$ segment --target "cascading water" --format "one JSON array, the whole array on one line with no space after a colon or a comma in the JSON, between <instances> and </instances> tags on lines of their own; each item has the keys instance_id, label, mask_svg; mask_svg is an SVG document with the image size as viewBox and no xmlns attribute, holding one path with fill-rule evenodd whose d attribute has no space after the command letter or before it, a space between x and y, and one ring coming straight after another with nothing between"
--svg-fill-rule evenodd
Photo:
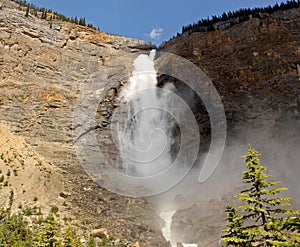
<instances>
[{"instance_id":1,"label":"cascading water","mask_svg":"<svg viewBox=\"0 0 300 247\"><path fill-rule=\"evenodd\" d=\"M165 239L170 242L171 246L173 247L177 247L177 246L176 242L175 244L172 238L171 226L172 224L172 219L173 215L177 212L174 210L172 211L163 211L160 215L160 216L165 222L165 224L162 229L162 233Z\"/></svg>"},{"instance_id":2,"label":"cascading water","mask_svg":"<svg viewBox=\"0 0 300 247\"><path fill-rule=\"evenodd\" d=\"M172 236L172 232L171 228L172 224L172 218L176 212L176 210L171 210L173 211L162 211L164 212L160 213L160 217L164 220L165 223L162 229L162 233L165 239L170 242L171 247L177 247L177 244L175 240L174 242L174 237ZM195 244L188 244L182 243L180 244L184 247L196 247L199 245Z\"/></svg>"},{"instance_id":3,"label":"cascading water","mask_svg":"<svg viewBox=\"0 0 300 247\"><path fill-rule=\"evenodd\" d=\"M172 90L173 85L168 85L166 90L160 91L157 85L156 73L153 60L155 55L155 50L152 50L149 56L145 55L140 55L135 61L133 74L128 84L124 86L120 96L121 101L127 104L127 112L124 116L124 122L120 126L118 133L118 139L120 146L121 157L125 158L125 164L123 164L126 173L131 175L144 177L154 175L166 169L172 162L170 151L173 140L171 135L171 131L173 124L173 120L165 111L166 107L170 104L168 95Z\"/></svg>"},{"instance_id":4,"label":"cascading water","mask_svg":"<svg viewBox=\"0 0 300 247\"><path fill-rule=\"evenodd\" d=\"M122 113L122 118L118 120L118 139L120 155L123 161L123 172L129 175L143 177L150 177L167 169L174 161L172 158L172 147L177 144L172 131L176 126L176 118L183 119L180 121L186 121L181 117L180 109L175 107L171 95L174 95L175 87L171 84L165 84L163 90L157 86L157 75L154 66L154 62L155 50L152 50L149 56L145 55L141 55L135 60L133 74L128 84L124 86L120 95L120 102L127 105L125 112ZM169 241L172 247L177 247L171 232L172 216L176 213L176 209L172 211L162 211L160 217L166 222L162 229L163 236ZM197 139L197 135L187 133L194 130L189 123L189 129L184 129L187 135L193 136ZM198 245L181 244L186 247L195 247ZM179 160L180 164L185 162ZM194 143L189 140L189 144Z\"/></svg>"}]
</instances>

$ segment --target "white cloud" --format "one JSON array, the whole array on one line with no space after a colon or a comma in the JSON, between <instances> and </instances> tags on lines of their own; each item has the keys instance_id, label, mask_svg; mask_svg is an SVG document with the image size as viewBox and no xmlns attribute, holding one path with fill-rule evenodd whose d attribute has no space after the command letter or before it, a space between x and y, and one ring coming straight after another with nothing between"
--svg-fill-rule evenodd
<instances>
[{"instance_id":1,"label":"white cloud","mask_svg":"<svg viewBox=\"0 0 300 247\"><path fill-rule=\"evenodd\" d=\"M161 28L155 28L148 34L146 35L148 36L152 39L158 40L161 36L162 35L164 30Z\"/></svg>"}]
</instances>

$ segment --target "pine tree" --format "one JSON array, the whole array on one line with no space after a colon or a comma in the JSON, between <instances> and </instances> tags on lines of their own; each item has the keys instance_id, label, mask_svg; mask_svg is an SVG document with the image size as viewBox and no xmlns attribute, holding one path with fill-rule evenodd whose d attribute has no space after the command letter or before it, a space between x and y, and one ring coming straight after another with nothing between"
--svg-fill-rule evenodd
<instances>
[{"instance_id":1,"label":"pine tree","mask_svg":"<svg viewBox=\"0 0 300 247\"><path fill-rule=\"evenodd\" d=\"M80 238L78 237L76 232L74 228L73 228L69 225L64 236L64 242L63 240L64 246L65 247L79 247L83 246L81 244Z\"/></svg>"},{"instance_id":2,"label":"pine tree","mask_svg":"<svg viewBox=\"0 0 300 247\"><path fill-rule=\"evenodd\" d=\"M56 247L61 246L60 235L60 224L57 222L52 214L50 214L46 219L46 223L41 230L37 233L36 234L34 239L33 240L33 245L31 246L38 247Z\"/></svg>"},{"instance_id":3,"label":"pine tree","mask_svg":"<svg viewBox=\"0 0 300 247\"><path fill-rule=\"evenodd\" d=\"M242 217L237 214L239 213L238 211L235 207L229 206L227 206L226 210L224 211L228 213L226 220L230 223L226 226L230 227L225 231L229 234L226 235L226 238L228 238L227 244L232 244L239 243L239 245L246 246L250 246L252 245L247 245L248 241L248 238L246 234L243 234L242 229L242 223L243 225ZM238 239L237 237L238 235Z\"/></svg>"},{"instance_id":4,"label":"pine tree","mask_svg":"<svg viewBox=\"0 0 300 247\"><path fill-rule=\"evenodd\" d=\"M44 8L42 11L41 19L47 19L47 9Z\"/></svg>"},{"instance_id":5,"label":"pine tree","mask_svg":"<svg viewBox=\"0 0 300 247\"><path fill-rule=\"evenodd\" d=\"M28 4L25 15L25 17L28 17L29 16L29 12L30 8L29 4Z\"/></svg>"},{"instance_id":6,"label":"pine tree","mask_svg":"<svg viewBox=\"0 0 300 247\"><path fill-rule=\"evenodd\" d=\"M9 198L8 207L4 208L0 207L0 246L22 247L31 246L31 236L32 234L28 226L28 224L24 219L23 215L20 213L12 213L12 207L14 199L14 194L11 190Z\"/></svg>"},{"instance_id":7,"label":"pine tree","mask_svg":"<svg viewBox=\"0 0 300 247\"><path fill-rule=\"evenodd\" d=\"M234 197L239 197L240 201L244 203L237 209L231 206L227 207L226 212L229 214L225 221L228 221L227 227L224 231L226 234L222 238L226 246L240 246L244 247L257 246L300 246L300 217L299 219L300 210L287 209L284 207L292 206L289 202L292 198L280 197L275 196L288 188L276 186L282 182L270 182L266 181L272 176L264 173L268 168L260 164L259 158L260 154L249 146L248 154L243 157L245 161L247 170L243 172L243 183L249 184L250 188L243 191Z\"/></svg>"},{"instance_id":8,"label":"pine tree","mask_svg":"<svg viewBox=\"0 0 300 247\"><path fill-rule=\"evenodd\" d=\"M95 239L92 235L87 243L87 247L97 247L96 244L96 243Z\"/></svg>"},{"instance_id":9,"label":"pine tree","mask_svg":"<svg viewBox=\"0 0 300 247\"><path fill-rule=\"evenodd\" d=\"M78 24L84 26L86 26L86 22L85 17L84 18L80 18Z\"/></svg>"}]
</instances>

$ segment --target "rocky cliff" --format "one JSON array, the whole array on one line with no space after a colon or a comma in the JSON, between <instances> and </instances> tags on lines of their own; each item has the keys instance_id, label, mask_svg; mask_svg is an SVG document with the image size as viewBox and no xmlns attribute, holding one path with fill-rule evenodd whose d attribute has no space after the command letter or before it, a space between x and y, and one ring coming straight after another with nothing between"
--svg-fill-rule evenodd
<instances>
[{"instance_id":1,"label":"rocky cliff","mask_svg":"<svg viewBox=\"0 0 300 247\"><path fill-rule=\"evenodd\" d=\"M112 193L94 184L85 173L78 160L73 145L72 130L73 126L72 115L76 101L81 93L81 88L90 83L97 83L100 104L111 88L115 88L130 75L133 61L137 54L150 50L153 46L143 41L107 34L85 27L65 22L53 22L51 25L48 21L39 19L31 15L24 17L25 12L18 9L18 5L11 1L1 0L0 23L0 121L13 133L24 137L31 147L54 166L58 167L68 186L68 201L85 224L84 228L95 227L106 227L109 235L122 240L119 245L133 246L137 241L143 246L163 246L165 242L160 232L155 226L156 219L155 214L147 202L141 199L129 199ZM105 126L104 119L99 122L101 128Z\"/></svg>"},{"instance_id":2,"label":"rocky cliff","mask_svg":"<svg viewBox=\"0 0 300 247\"><path fill-rule=\"evenodd\" d=\"M290 195L295 199L294 204L299 205L297 188L299 188L295 173L299 173L300 121L300 84L299 80L300 68L300 8L283 11L279 11L269 15L262 15L227 29L204 32L185 33L164 43L159 47L160 51L173 53L189 60L195 64L206 73L213 83L221 97L225 109L228 127L227 144L219 166L211 178L198 188L199 201L190 207L178 211L173 217L172 231L176 240L197 243L201 246L217 246L221 235L221 230L225 228L224 217L225 219L224 209L228 203L234 204L234 200L225 195L226 191L232 195L240 191L240 181L234 179L240 177L243 170L242 161L238 156L244 153L247 143L253 144L263 152L264 160L276 178L282 181L292 191ZM204 126L209 125L209 119L207 115L204 119ZM197 111L206 114L200 103ZM161 83L171 78L160 77ZM172 79L179 86L185 83ZM184 197L188 192L184 191L180 196ZM217 194L221 191L221 195Z\"/></svg>"},{"instance_id":3,"label":"rocky cliff","mask_svg":"<svg viewBox=\"0 0 300 247\"><path fill-rule=\"evenodd\" d=\"M68 201L84 223L84 227L105 227L110 235L123 240L114 244L122 246L134 246L137 241L142 246L168 246L157 227L155 214L148 202L142 199L133 199L120 196L99 187L87 176L76 155L72 133L77 127L73 117L80 98L84 94L94 95L98 105L95 125L92 130L100 130L98 142L109 157L114 158L113 142L109 128L111 111L117 106L114 101L121 85L126 82L131 74L133 61L138 54L147 52L155 47L143 41L107 34L85 27L59 21L49 22L30 15L26 17L12 1L1 0L0 24L0 123L6 126L13 134L22 136L35 151L52 166L56 167L61 179L68 184L67 189ZM300 71L300 9L294 9L283 12L279 11L265 18L254 18L224 31L218 30L206 33L184 34L161 45L159 50L174 53L188 59L197 65L209 76L219 93L225 108L228 124L231 131L238 129L241 123L248 123L277 131L280 120L293 119L292 129L299 121L300 104L298 75ZM184 225L190 224L193 230L184 230L191 235L185 239L209 246L214 246L219 235L224 216L221 198L202 201L189 211L190 216L199 213L199 218L195 217L193 221L188 220L184 211L174 216L176 231ZM202 136L209 132L208 118L204 116ZM201 103L200 108L194 110L206 115ZM160 83L164 84L164 78L160 77ZM197 225L198 219L202 220L201 225ZM178 81L178 88L184 89ZM50 199L46 197L44 205ZM297 136L298 131L292 135Z\"/></svg>"},{"instance_id":4,"label":"rocky cliff","mask_svg":"<svg viewBox=\"0 0 300 247\"><path fill-rule=\"evenodd\" d=\"M217 30L209 32L202 32L186 33L160 45L159 50L176 54L188 59L200 67L210 78L217 89L222 99L225 109L228 122L229 125L242 121L246 121L266 116L269 112L284 112L288 109L292 110L300 107L299 85L300 61L300 9L292 9L287 11L280 11L259 18L253 18L246 22L238 24L227 30Z\"/></svg>"}]
</instances>

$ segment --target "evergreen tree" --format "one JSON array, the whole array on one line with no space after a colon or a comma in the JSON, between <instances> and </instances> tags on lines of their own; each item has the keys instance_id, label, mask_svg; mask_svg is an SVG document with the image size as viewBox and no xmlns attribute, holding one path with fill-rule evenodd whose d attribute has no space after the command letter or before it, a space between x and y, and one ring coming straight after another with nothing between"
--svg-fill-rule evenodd
<instances>
[{"instance_id":1,"label":"evergreen tree","mask_svg":"<svg viewBox=\"0 0 300 247\"><path fill-rule=\"evenodd\" d=\"M229 223L228 225L227 223L228 229L226 229L227 234L226 237L228 239L226 243L230 245L230 244L234 244L238 242L240 245L245 246L250 246L252 245L247 245L248 241L248 238L246 234L243 234L242 229L242 223L243 225L242 217L237 213L239 213L237 209L236 208L231 206L227 206L226 210L224 211L228 213L228 215L226 219ZM238 237L238 238L236 237L237 235Z\"/></svg>"},{"instance_id":2,"label":"evergreen tree","mask_svg":"<svg viewBox=\"0 0 300 247\"><path fill-rule=\"evenodd\" d=\"M0 206L0 247L70 247L81 247L82 245L79 237L77 234L75 229L69 225L67 228L62 230L60 225L51 214L44 220L42 222L32 221L33 224L30 228L28 222L24 217L25 214L28 218L37 209L35 208L27 207L17 213L12 213L12 207L14 200L14 194L12 190L10 193L7 207ZM96 243L93 239L89 242L95 245L87 245L96 247ZM64 235L60 235L62 231Z\"/></svg>"},{"instance_id":3,"label":"evergreen tree","mask_svg":"<svg viewBox=\"0 0 300 247\"><path fill-rule=\"evenodd\" d=\"M47 9L43 8L42 12L41 19L47 19Z\"/></svg>"},{"instance_id":4,"label":"evergreen tree","mask_svg":"<svg viewBox=\"0 0 300 247\"><path fill-rule=\"evenodd\" d=\"M214 29L213 25L218 22L221 21L230 21L233 23L229 26L232 26L239 23L244 22L250 19L250 16L259 16L258 13L266 13L271 14L279 10L286 10L294 8L299 8L300 6L300 0L291 0L286 2L282 2L280 5L277 3L273 6L255 8L251 9L250 8L246 9L242 9L234 11L230 11L227 13L223 12L221 16L213 16L210 18L200 20L192 25L190 25L182 27L182 33L187 32L191 33L196 32L205 32L214 30ZM235 18L239 19L237 20L239 21L234 21Z\"/></svg>"},{"instance_id":5,"label":"evergreen tree","mask_svg":"<svg viewBox=\"0 0 300 247\"><path fill-rule=\"evenodd\" d=\"M73 228L69 225L64 236L64 247L82 247L80 239L77 235L75 229Z\"/></svg>"},{"instance_id":6,"label":"evergreen tree","mask_svg":"<svg viewBox=\"0 0 300 247\"><path fill-rule=\"evenodd\" d=\"M46 223L38 233L36 233L35 237L33 240L33 246L36 247L56 247L61 246L60 235L60 224L57 222L52 214L50 214L46 219Z\"/></svg>"},{"instance_id":7,"label":"evergreen tree","mask_svg":"<svg viewBox=\"0 0 300 247\"><path fill-rule=\"evenodd\" d=\"M80 18L79 21L79 25L86 26L86 21L85 16L84 18Z\"/></svg>"},{"instance_id":8,"label":"evergreen tree","mask_svg":"<svg viewBox=\"0 0 300 247\"><path fill-rule=\"evenodd\" d=\"M97 247L95 239L92 235L87 243L87 247Z\"/></svg>"},{"instance_id":9,"label":"evergreen tree","mask_svg":"<svg viewBox=\"0 0 300 247\"><path fill-rule=\"evenodd\" d=\"M29 15L30 6L28 5L26 10L25 17L28 17Z\"/></svg>"},{"instance_id":10,"label":"evergreen tree","mask_svg":"<svg viewBox=\"0 0 300 247\"><path fill-rule=\"evenodd\" d=\"M11 214L9 210L5 210L1 209L0 212L0 246L21 247L30 246L31 238L31 233L28 226L27 222L26 221L25 222L23 217L20 213L16 214Z\"/></svg>"},{"instance_id":11,"label":"evergreen tree","mask_svg":"<svg viewBox=\"0 0 300 247\"><path fill-rule=\"evenodd\" d=\"M229 216L225 219L228 221L227 228L223 231L227 233L222 237L226 246L240 246L244 247L257 246L300 246L300 235L299 218L300 210L285 209L288 206L292 206L289 202L292 198L280 197L275 196L288 188L276 186L282 182L270 182L266 181L272 176L264 173L268 168L260 164L259 158L260 154L249 146L248 154L244 157L247 170L243 172L243 183L249 184L250 188L243 191L240 194L236 195L244 204L237 209L231 206L227 207L226 211Z\"/></svg>"},{"instance_id":12,"label":"evergreen tree","mask_svg":"<svg viewBox=\"0 0 300 247\"><path fill-rule=\"evenodd\" d=\"M0 208L0 246L21 247L30 246L31 240L31 231L29 230L28 223L24 220L23 215L19 213L15 214L11 210L14 198L14 194L11 190L9 198L9 204L7 208Z\"/></svg>"}]
</instances>

